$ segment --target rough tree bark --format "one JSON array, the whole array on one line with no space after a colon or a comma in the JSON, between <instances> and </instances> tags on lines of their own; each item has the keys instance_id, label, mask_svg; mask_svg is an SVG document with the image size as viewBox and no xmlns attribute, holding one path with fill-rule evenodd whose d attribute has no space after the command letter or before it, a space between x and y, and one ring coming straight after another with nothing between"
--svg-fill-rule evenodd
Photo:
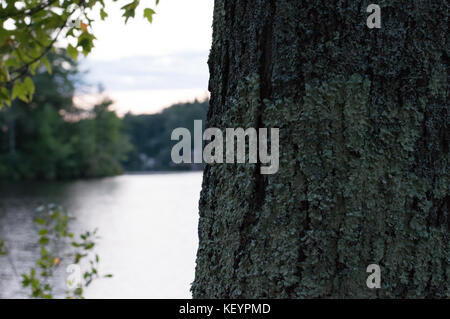
<instances>
[{"instance_id":1,"label":"rough tree bark","mask_svg":"<svg viewBox=\"0 0 450 319\"><path fill-rule=\"evenodd\" d=\"M399 297L450 297L450 205L448 159L449 141L448 76L449 56L448 33L448 2L440 0L422 1L377 1L382 9L382 29L368 29L366 25L368 1L215 0L213 42L209 60L211 101L207 127L280 127L280 169L276 175L259 175L259 164L216 164L205 167L200 203L199 246L195 279L192 288L194 298L208 298ZM381 267L381 289L368 289L366 267L373 262Z\"/></svg>"}]
</instances>

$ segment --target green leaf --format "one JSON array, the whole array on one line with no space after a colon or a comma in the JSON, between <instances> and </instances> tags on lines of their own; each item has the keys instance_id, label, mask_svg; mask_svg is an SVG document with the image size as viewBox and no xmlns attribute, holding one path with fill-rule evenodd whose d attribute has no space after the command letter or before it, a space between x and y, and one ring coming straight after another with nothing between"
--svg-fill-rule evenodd
<instances>
[{"instance_id":1,"label":"green leaf","mask_svg":"<svg viewBox=\"0 0 450 319\"><path fill-rule=\"evenodd\" d=\"M41 249L41 256L44 257L48 256L48 254L47 250L43 247Z\"/></svg>"},{"instance_id":2,"label":"green leaf","mask_svg":"<svg viewBox=\"0 0 450 319\"><path fill-rule=\"evenodd\" d=\"M39 234L39 236L47 235L48 234L48 230L46 229L41 229L38 234Z\"/></svg>"},{"instance_id":3,"label":"green leaf","mask_svg":"<svg viewBox=\"0 0 450 319\"><path fill-rule=\"evenodd\" d=\"M108 15L104 9L103 8L100 10L100 14L101 20L104 20L107 16L108 18Z\"/></svg>"},{"instance_id":4,"label":"green leaf","mask_svg":"<svg viewBox=\"0 0 450 319\"><path fill-rule=\"evenodd\" d=\"M35 90L35 86L33 81L30 77L26 77L24 83L29 99L27 100L31 101L31 99L34 94Z\"/></svg>"},{"instance_id":5,"label":"green leaf","mask_svg":"<svg viewBox=\"0 0 450 319\"><path fill-rule=\"evenodd\" d=\"M89 250L93 248L95 245L96 244L92 242L85 245L85 250Z\"/></svg>"},{"instance_id":6,"label":"green leaf","mask_svg":"<svg viewBox=\"0 0 450 319\"><path fill-rule=\"evenodd\" d=\"M22 82L18 81L16 81L13 87L12 94L12 99L18 98L22 99L26 98L26 90L25 90Z\"/></svg>"},{"instance_id":7,"label":"green leaf","mask_svg":"<svg viewBox=\"0 0 450 319\"><path fill-rule=\"evenodd\" d=\"M7 249L4 241L2 240L0 240L0 256L8 254L7 253Z\"/></svg>"},{"instance_id":8,"label":"green leaf","mask_svg":"<svg viewBox=\"0 0 450 319\"><path fill-rule=\"evenodd\" d=\"M78 39L78 45L76 46L80 46L82 49L83 53L85 56L90 53L92 49L94 46L93 41L95 38L95 36L87 32L82 32Z\"/></svg>"},{"instance_id":9,"label":"green leaf","mask_svg":"<svg viewBox=\"0 0 450 319\"><path fill-rule=\"evenodd\" d=\"M155 11L154 10L150 8L146 8L145 10L144 8L144 18L148 18L146 19L151 23L152 23L153 15L154 13L155 15Z\"/></svg>"},{"instance_id":10,"label":"green leaf","mask_svg":"<svg viewBox=\"0 0 450 319\"><path fill-rule=\"evenodd\" d=\"M72 58L72 59L76 61L78 58L79 51L75 47L70 44L69 44L67 48L67 52Z\"/></svg>"},{"instance_id":11,"label":"green leaf","mask_svg":"<svg viewBox=\"0 0 450 319\"><path fill-rule=\"evenodd\" d=\"M36 73L37 68L40 66L40 60L39 60L35 62L30 65L30 73L33 75L37 74Z\"/></svg>"},{"instance_id":12,"label":"green leaf","mask_svg":"<svg viewBox=\"0 0 450 319\"><path fill-rule=\"evenodd\" d=\"M44 225L46 222L46 220L41 218L37 218L36 220L35 218L35 223L42 225Z\"/></svg>"},{"instance_id":13,"label":"green leaf","mask_svg":"<svg viewBox=\"0 0 450 319\"><path fill-rule=\"evenodd\" d=\"M0 109L2 105L2 103L6 103L9 107L11 104L11 100L9 91L4 87L0 88Z\"/></svg>"},{"instance_id":14,"label":"green leaf","mask_svg":"<svg viewBox=\"0 0 450 319\"><path fill-rule=\"evenodd\" d=\"M135 0L130 3L126 5L121 8L124 12L122 16L125 17L125 23L127 23L127 22L130 17L134 18L135 16L135 11L137 7L139 4L139 0Z\"/></svg>"},{"instance_id":15,"label":"green leaf","mask_svg":"<svg viewBox=\"0 0 450 319\"><path fill-rule=\"evenodd\" d=\"M44 65L46 66L47 70L48 73L51 74L52 74L52 69L48 59L46 59L48 58L44 56L41 60Z\"/></svg>"},{"instance_id":16,"label":"green leaf","mask_svg":"<svg viewBox=\"0 0 450 319\"><path fill-rule=\"evenodd\" d=\"M39 244L42 245L47 245L49 242L49 238L47 237L43 237L39 240Z\"/></svg>"},{"instance_id":17,"label":"green leaf","mask_svg":"<svg viewBox=\"0 0 450 319\"><path fill-rule=\"evenodd\" d=\"M22 83L20 80L16 81L13 87L12 95L11 99L13 100L16 98L18 98L25 102L30 102L34 93L35 89L34 83L30 77L27 77Z\"/></svg>"}]
</instances>

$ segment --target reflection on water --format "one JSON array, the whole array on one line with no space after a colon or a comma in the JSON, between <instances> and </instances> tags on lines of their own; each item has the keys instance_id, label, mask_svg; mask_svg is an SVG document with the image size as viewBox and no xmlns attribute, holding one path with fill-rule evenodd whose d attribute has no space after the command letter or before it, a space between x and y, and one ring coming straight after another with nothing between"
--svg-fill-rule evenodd
<instances>
[{"instance_id":1,"label":"reflection on water","mask_svg":"<svg viewBox=\"0 0 450 319\"><path fill-rule=\"evenodd\" d=\"M75 233L99 227L99 236L97 251L101 259L101 273L112 273L115 277L94 282L85 293L86 298L190 298L190 284L194 278L195 257L197 246L198 201L201 187L201 172L190 173L138 175L127 175L106 179L60 183L18 183L0 184L0 237L5 240L10 252L8 257L0 256L0 298L16 297L25 299L29 293L20 287L20 274L27 271L34 263L38 255L36 241L36 227L33 222L34 209L41 204L51 202L63 205L75 219L70 226ZM65 270L63 265L56 277L59 288L56 292L60 297L64 292L64 283Z\"/></svg>"}]
</instances>

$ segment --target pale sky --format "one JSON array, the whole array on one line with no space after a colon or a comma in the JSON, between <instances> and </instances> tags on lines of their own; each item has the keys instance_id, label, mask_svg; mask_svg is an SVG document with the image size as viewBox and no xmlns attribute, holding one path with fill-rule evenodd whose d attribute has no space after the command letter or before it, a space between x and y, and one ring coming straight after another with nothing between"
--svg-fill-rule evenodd
<instances>
[{"instance_id":1,"label":"pale sky","mask_svg":"<svg viewBox=\"0 0 450 319\"><path fill-rule=\"evenodd\" d=\"M82 69L90 71L84 76L84 81L95 86L101 82L105 89L105 94L115 101L114 108L121 114L131 111L135 113L153 113L176 102L189 101L207 96L208 72L207 60L211 43L212 27L213 0L162 0L155 9L154 0L141 0L141 10L137 11L135 19L130 19L125 26L119 8L128 1L119 1L119 5L107 0L108 18L104 21L94 22L93 31L96 37L95 47L89 56L81 61ZM146 3L156 11L151 25L141 14ZM76 104L88 104L95 98L80 91L76 99Z\"/></svg>"}]
</instances>

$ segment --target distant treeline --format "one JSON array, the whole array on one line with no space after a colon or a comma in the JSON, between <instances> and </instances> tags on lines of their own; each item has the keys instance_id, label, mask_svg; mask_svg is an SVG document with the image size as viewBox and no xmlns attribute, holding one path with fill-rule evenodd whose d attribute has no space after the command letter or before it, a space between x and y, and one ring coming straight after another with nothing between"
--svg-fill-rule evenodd
<instances>
[{"instance_id":1,"label":"distant treeline","mask_svg":"<svg viewBox=\"0 0 450 319\"><path fill-rule=\"evenodd\" d=\"M205 121L208 105L208 101L201 102L197 101L194 102L174 105L157 114L147 115L136 115L128 114L124 117L123 122L125 132L129 137L134 149L128 153L127 160L122 162L124 167L127 171L179 170L196 169L201 169L202 165L186 164L173 164L171 157L171 150L176 141L171 141L171 134L173 130L178 127L183 127L188 129L193 133L194 120L200 120Z\"/></svg>"},{"instance_id":2,"label":"distant treeline","mask_svg":"<svg viewBox=\"0 0 450 319\"><path fill-rule=\"evenodd\" d=\"M175 105L158 114L150 115L137 115L127 114L123 119L110 109L111 101L106 99L95 107L88 110L75 107L73 101L76 83L80 81L77 65L62 52L50 54L52 73L48 74L46 70L39 70L34 77L36 92L31 104L16 100L11 106L4 106L0 111L0 180L49 180L99 177L116 175L126 171L140 171L186 169L194 169L199 167L187 166L172 166L170 157L171 147L175 144L170 139L172 128L181 127L192 128L194 119L204 119L208 102L198 102Z\"/></svg>"}]
</instances>

